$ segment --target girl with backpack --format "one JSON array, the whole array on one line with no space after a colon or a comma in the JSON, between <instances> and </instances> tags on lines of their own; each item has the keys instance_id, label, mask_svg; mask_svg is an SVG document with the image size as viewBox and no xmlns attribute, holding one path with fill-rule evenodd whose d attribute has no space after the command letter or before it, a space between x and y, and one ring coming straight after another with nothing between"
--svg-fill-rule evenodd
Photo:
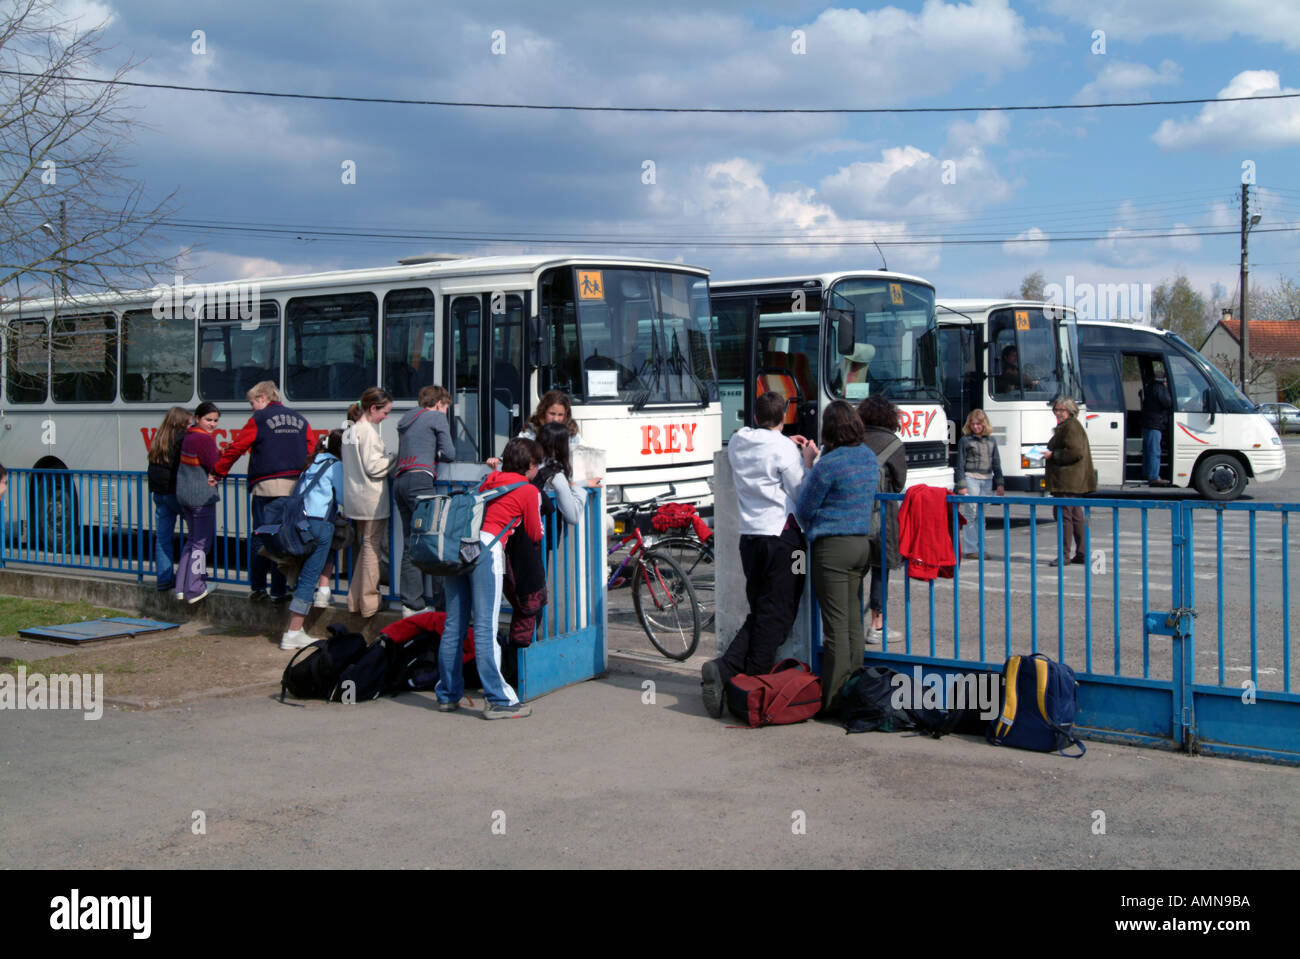
<instances>
[{"instance_id":1,"label":"girl with backpack","mask_svg":"<svg viewBox=\"0 0 1300 959\"><path fill-rule=\"evenodd\" d=\"M514 487L486 503L480 534L481 551L467 574L445 578L447 616L439 654L439 680L435 690L441 712L457 711L465 687L460 652L472 620L476 664L486 701L484 719L522 718L531 714L531 707L520 702L516 693L501 675L501 652L496 637L503 583L506 541L522 527L522 532L532 543L540 543L543 533L538 488L531 483L543 459L540 447L533 441L517 437L508 442L501 456L502 470L490 473L480 487L480 491Z\"/></svg>"},{"instance_id":2,"label":"girl with backpack","mask_svg":"<svg viewBox=\"0 0 1300 959\"><path fill-rule=\"evenodd\" d=\"M181 508L176 496L176 479L180 464L181 447L192 418L188 409L174 405L165 416L161 426L156 430L148 451L148 485L154 505L155 563L158 592L168 592L174 590L176 578L174 565L175 525L181 514Z\"/></svg>"},{"instance_id":3,"label":"girl with backpack","mask_svg":"<svg viewBox=\"0 0 1300 959\"><path fill-rule=\"evenodd\" d=\"M898 407L879 393L862 401L857 409L865 431L864 443L876 454L879 468L878 493L901 493L906 489L907 467L906 452L898 432L900 424ZM883 570L901 569L902 564L898 547L900 502L892 501L880 505L880 529L872 553L868 605L873 619L864 639L867 644L880 644L883 638L883 600L882 596ZM889 639L901 638L901 633L891 629Z\"/></svg>"},{"instance_id":4,"label":"girl with backpack","mask_svg":"<svg viewBox=\"0 0 1300 959\"><path fill-rule=\"evenodd\" d=\"M342 506L344 497L344 472L340 458L343 448L343 431L335 428L307 459L295 490L304 494L304 511L316 544L314 550L304 559L290 603L290 617L288 629L283 635L280 644L281 650L296 650L309 645L313 640L303 629L306 616L312 607L317 583L332 551L335 532L334 516Z\"/></svg>"},{"instance_id":5,"label":"girl with backpack","mask_svg":"<svg viewBox=\"0 0 1300 959\"><path fill-rule=\"evenodd\" d=\"M181 565L176 580L176 598L192 604L204 599L213 590L207 586L207 552L212 543L215 529L215 505L219 498L215 472L220 455L213 436L220 418L220 411L214 403L204 402L196 408L194 425L188 428L182 440L176 482L176 497L185 521L187 536L181 555Z\"/></svg>"}]
</instances>

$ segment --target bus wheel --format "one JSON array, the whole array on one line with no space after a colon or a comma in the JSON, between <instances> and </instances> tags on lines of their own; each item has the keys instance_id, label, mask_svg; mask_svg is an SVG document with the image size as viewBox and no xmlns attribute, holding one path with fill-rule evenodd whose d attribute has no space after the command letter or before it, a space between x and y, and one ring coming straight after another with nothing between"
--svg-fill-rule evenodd
<instances>
[{"instance_id":1,"label":"bus wheel","mask_svg":"<svg viewBox=\"0 0 1300 959\"><path fill-rule=\"evenodd\" d=\"M1235 457L1225 454L1214 454L1205 458L1197 465L1193 478L1193 485L1203 498L1218 501L1228 501L1236 499L1244 490L1247 484L1247 476L1244 466Z\"/></svg>"},{"instance_id":2,"label":"bus wheel","mask_svg":"<svg viewBox=\"0 0 1300 959\"><path fill-rule=\"evenodd\" d=\"M28 529L29 542L38 550L60 553L71 553L76 551L78 526L76 496L71 475L45 475L33 476L29 491L28 510L30 518Z\"/></svg>"}]
</instances>

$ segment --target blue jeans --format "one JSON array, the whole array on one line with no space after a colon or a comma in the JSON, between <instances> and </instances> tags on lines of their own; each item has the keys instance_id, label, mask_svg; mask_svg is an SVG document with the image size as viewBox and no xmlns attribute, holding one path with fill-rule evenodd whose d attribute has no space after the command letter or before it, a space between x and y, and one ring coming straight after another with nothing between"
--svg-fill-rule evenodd
<instances>
[{"instance_id":1,"label":"blue jeans","mask_svg":"<svg viewBox=\"0 0 1300 959\"><path fill-rule=\"evenodd\" d=\"M467 575L445 578L446 621L439 649L439 680L434 692L440 702L459 702L464 692L462 661L463 642L472 616L476 665L486 699L492 705L509 705L519 702L517 694L500 674L500 647L496 641L497 623L501 600L505 552L499 542L489 552L485 547L478 560Z\"/></svg>"},{"instance_id":2,"label":"blue jeans","mask_svg":"<svg viewBox=\"0 0 1300 959\"><path fill-rule=\"evenodd\" d=\"M979 546L979 538L982 527L978 522L978 507L974 504L960 506L962 514L966 516L968 520L967 524L962 528L960 536L963 552L978 552ZM981 479L967 474L965 478L967 494L971 496L990 496L993 492L993 478ZM988 507L984 507L987 513Z\"/></svg>"},{"instance_id":3,"label":"blue jeans","mask_svg":"<svg viewBox=\"0 0 1300 959\"><path fill-rule=\"evenodd\" d=\"M316 548L305 559L300 570L289 608L291 613L305 615L311 611L316 586L331 552L334 530L332 521L308 517L310 529L316 541Z\"/></svg>"},{"instance_id":4,"label":"blue jeans","mask_svg":"<svg viewBox=\"0 0 1300 959\"><path fill-rule=\"evenodd\" d=\"M1160 467L1162 436L1162 431L1158 429L1143 429L1143 469L1144 477L1148 482L1160 478Z\"/></svg>"},{"instance_id":5,"label":"blue jeans","mask_svg":"<svg viewBox=\"0 0 1300 959\"><path fill-rule=\"evenodd\" d=\"M154 529L155 535L154 554L158 588L169 588L174 585L176 578L174 566L175 531L176 523L181 514L181 508L175 495L153 493L154 511Z\"/></svg>"}]
</instances>

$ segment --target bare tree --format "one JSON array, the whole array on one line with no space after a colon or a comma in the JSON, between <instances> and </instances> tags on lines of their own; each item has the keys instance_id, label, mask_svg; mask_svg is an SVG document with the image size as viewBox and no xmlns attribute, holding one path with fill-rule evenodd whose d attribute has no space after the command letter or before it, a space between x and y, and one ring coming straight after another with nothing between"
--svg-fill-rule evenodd
<instances>
[{"instance_id":1,"label":"bare tree","mask_svg":"<svg viewBox=\"0 0 1300 959\"><path fill-rule=\"evenodd\" d=\"M1018 291L1011 291L1006 294L1006 299L1015 299L1035 301L1044 299L1044 292L1046 280L1042 270L1037 270L1023 278Z\"/></svg>"},{"instance_id":2,"label":"bare tree","mask_svg":"<svg viewBox=\"0 0 1300 959\"><path fill-rule=\"evenodd\" d=\"M62 17L51 0L0 0L0 251L0 292L27 298L56 290L60 293L149 288L164 278L170 280L182 251L167 256L158 249L159 224L175 212L175 192L155 201L148 198L143 184L130 178L121 150L138 124L124 101L124 89L114 83L92 83L76 78L104 75L107 50L102 39L105 23L88 28ZM121 80L136 64L128 61L112 70L111 80Z\"/></svg>"}]
</instances>

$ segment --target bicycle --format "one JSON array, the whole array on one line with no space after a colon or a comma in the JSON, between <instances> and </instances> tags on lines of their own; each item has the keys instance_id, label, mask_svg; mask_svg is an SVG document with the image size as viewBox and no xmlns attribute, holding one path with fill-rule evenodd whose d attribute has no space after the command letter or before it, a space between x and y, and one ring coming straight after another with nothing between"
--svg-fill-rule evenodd
<instances>
[{"instance_id":1,"label":"bicycle","mask_svg":"<svg viewBox=\"0 0 1300 959\"><path fill-rule=\"evenodd\" d=\"M652 548L657 552L666 554L680 565L689 577L699 603L702 629L707 629L713 624L715 613L715 585L716 577L713 533L690 505L667 502L657 510L652 523L654 530L665 534L655 541ZM708 534L701 538L701 528Z\"/></svg>"},{"instance_id":2,"label":"bicycle","mask_svg":"<svg viewBox=\"0 0 1300 959\"><path fill-rule=\"evenodd\" d=\"M636 503L622 504L610 510L614 517L628 520L632 532L619 538L607 552L607 558L630 545L628 555L614 568L606 586L611 590L631 583L634 610L652 645L668 658L681 661L689 658L698 646L701 630L701 609L689 575L672 557L647 546L634 521L637 514L659 505L665 497L675 495L675 489L669 493Z\"/></svg>"}]
</instances>

